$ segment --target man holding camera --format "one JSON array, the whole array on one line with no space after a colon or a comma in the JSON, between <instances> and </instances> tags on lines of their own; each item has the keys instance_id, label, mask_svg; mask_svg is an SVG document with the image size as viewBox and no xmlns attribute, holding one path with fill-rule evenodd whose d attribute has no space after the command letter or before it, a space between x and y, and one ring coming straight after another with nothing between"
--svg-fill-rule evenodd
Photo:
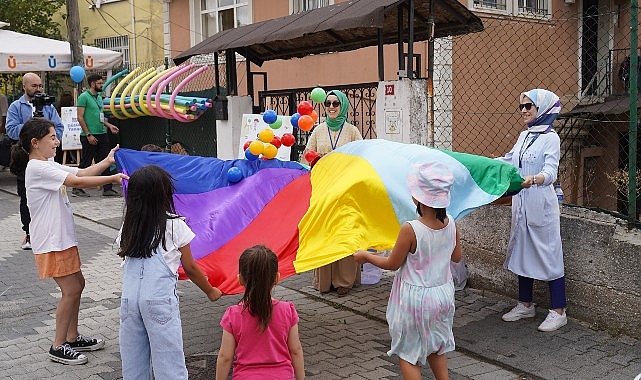
<instances>
[{"instance_id":1,"label":"man holding camera","mask_svg":"<svg viewBox=\"0 0 641 380\"><path fill-rule=\"evenodd\" d=\"M82 130L80 137L82 148L82 153L79 168L86 168L92 165L92 161L99 162L106 158L111 149L109 138L107 134L107 128L114 134L118 133L119 129L107 121L104 115L103 108L103 100L101 95L103 82L102 76L97 74L92 74L87 77L87 81L89 88L78 97L77 104L77 118ZM103 196L117 196L120 194L114 190L112 184L103 185ZM87 197L90 195L80 188L72 190L72 196ZM104 175L109 175L109 168L101 174Z\"/></svg>"},{"instance_id":2,"label":"man holding camera","mask_svg":"<svg viewBox=\"0 0 641 380\"><path fill-rule=\"evenodd\" d=\"M17 142L24 123L33 117L35 111L42 111L42 117L46 118L54 123L57 138L61 141L64 128L62 121L55 107L47 100L51 98L42 94L43 85L40 77L34 73L26 73L23 77L23 85L24 95L10 105L8 110L6 122L6 132L9 138ZM25 236L21 248L27 250L31 249L29 230L29 226L31 219L27 204L25 182L25 172L17 174L17 191L20 198L20 212L22 228L25 232ZM45 103L46 104L34 104L34 97Z\"/></svg>"}]
</instances>

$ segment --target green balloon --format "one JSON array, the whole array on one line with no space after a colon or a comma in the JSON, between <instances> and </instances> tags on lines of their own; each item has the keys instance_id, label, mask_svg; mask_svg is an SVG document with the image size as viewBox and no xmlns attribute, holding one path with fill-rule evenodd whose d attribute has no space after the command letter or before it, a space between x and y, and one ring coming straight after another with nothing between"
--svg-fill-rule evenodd
<instances>
[{"instance_id":1,"label":"green balloon","mask_svg":"<svg viewBox=\"0 0 641 380\"><path fill-rule=\"evenodd\" d=\"M283 122L281 116L278 116L275 122L268 125L273 129L279 129L282 125Z\"/></svg>"},{"instance_id":2,"label":"green balloon","mask_svg":"<svg viewBox=\"0 0 641 380\"><path fill-rule=\"evenodd\" d=\"M317 87L318 88L314 88L311 92L311 100L316 103L322 103L326 100L327 95L324 89Z\"/></svg>"}]
</instances>

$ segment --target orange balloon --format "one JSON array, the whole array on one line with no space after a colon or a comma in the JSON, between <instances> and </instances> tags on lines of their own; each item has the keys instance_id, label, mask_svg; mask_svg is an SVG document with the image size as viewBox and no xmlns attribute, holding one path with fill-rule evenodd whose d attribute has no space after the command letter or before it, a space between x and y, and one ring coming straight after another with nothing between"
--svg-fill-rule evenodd
<instances>
[{"instance_id":1,"label":"orange balloon","mask_svg":"<svg viewBox=\"0 0 641 380\"><path fill-rule=\"evenodd\" d=\"M317 122L319 117L318 112L314 109L311 113L310 115L313 119L314 123L316 123Z\"/></svg>"},{"instance_id":2,"label":"orange balloon","mask_svg":"<svg viewBox=\"0 0 641 380\"><path fill-rule=\"evenodd\" d=\"M301 130L306 131L310 131L312 128L314 124L314 120L311 116L307 115L303 115L299 118L298 122L298 126Z\"/></svg>"}]
</instances>

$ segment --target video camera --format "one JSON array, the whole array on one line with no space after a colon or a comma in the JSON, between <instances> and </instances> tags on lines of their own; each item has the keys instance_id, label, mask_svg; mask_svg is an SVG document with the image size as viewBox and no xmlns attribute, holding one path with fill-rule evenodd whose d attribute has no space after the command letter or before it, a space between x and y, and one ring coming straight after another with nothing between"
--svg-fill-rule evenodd
<instances>
[{"instance_id":1,"label":"video camera","mask_svg":"<svg viewBox=\"0 0 641 380\"><path fill-rule=\"evenodd\" d=\"M43 109L46 105L50 105L55 103L55 97L42 93L36 93L32 98L32 103L35 109L33 116L36 117L44 117Z\"/></svg>"}]
</instances>

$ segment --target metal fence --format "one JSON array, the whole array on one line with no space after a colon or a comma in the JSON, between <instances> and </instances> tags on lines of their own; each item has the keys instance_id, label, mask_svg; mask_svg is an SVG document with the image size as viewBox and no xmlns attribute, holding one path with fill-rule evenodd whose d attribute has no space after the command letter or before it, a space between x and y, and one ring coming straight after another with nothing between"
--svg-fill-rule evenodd
<instances>
[{"instance_id":1,"label":"metal fence","mask_svg":"<svg viewBox=\"0 0 641 380\"><path fill-rule=\"evenodd\" d=\"M340 90L347 96L350 102L350 108L346 119L359 129L363 138L376 138L375 123L376 94L378 82L358 84L327 86L326 90ZM295 113L298 103L308 99L313 88L296 88L294 89L267 91L259 91L259 102L261 110L271 109L282 115L291 115ZM311 132L306 132L296 128L293 132L297 140L291 149L290 159L294 161L300 161L301 155L304 150ZM319 115L326 115L324 105L313 103L315 108Z\"/></svg>"},{"instance_id":2,"label":"metal fence","mask_svg":"<svg viewBox=\"0 0 641 380\"><path fill-rule=\"evenodd\" d=\"M560 96L563 109L554 127L561 138L561 156L558 180L564 190L565 203L615 212L627 215L628 135L630 123L629 77L630 35L630 3L598 8L585 3L581 14L575 7L553 10L552 17L546 18L488 16L483 18L485 30L479 33L437 40L434 78L435 84L435 110L445 110L435 114L435 125L451 125L451 147L442 146L458 151L488 156L501 156L510 150L523 127L517 107L520 93L535 88L549 89Z\"/></svg>"}]
</instances>

